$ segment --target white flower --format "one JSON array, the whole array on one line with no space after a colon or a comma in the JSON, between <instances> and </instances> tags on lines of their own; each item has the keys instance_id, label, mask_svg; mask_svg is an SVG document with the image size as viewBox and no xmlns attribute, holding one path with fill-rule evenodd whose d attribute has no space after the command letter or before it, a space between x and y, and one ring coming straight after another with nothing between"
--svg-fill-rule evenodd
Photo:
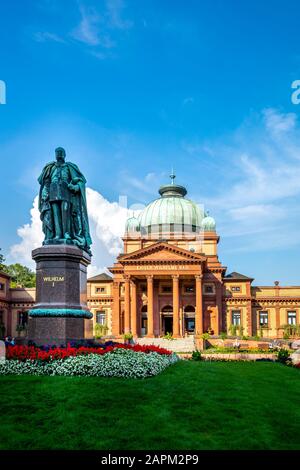
<instances>
[{"instance_id":1,"label":"white flower","mask_svg":"<svg viewBox=\"0 0 300 470\"><path fill-rule=\"evenodd\" d=\"M155 352L146 353L117 348L112 351L103 355L93 354L73 356L63 359L53 360L49 362L44 362L36 360L27 360L23 361L13 360L8 360L0 364L0 375L25 375L50 375L73 376L100 376L113 377L136 378L144 378L156 375L160 373L166 368L177 361L178 357L174 354L170 355L161 355Z\"/></svg>"}]
</instances>

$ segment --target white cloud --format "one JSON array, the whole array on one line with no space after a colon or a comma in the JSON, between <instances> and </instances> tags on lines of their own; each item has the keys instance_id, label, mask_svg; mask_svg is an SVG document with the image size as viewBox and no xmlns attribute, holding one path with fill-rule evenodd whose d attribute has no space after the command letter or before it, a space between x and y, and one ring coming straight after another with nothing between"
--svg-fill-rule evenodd
<instances>
[{"instance_id":1,"label":"white cloud","mask_svg":"<svg viewBox=\"0 0 300 470\"><path fill-rule=\"evenodd\" d=\"M110 26L113 28L120 29L128 29L132 27L133 23L133 22L129 20L125 20L122 18L122 14L124 7L124 2L121 0L107 0L106 2L107 12L109 19Z\"/></svg>"},{"instance_id":2,"label":"white cloud","mask_svg":"<svg viewBox=\"0 0 300 470\"><path fill-rule=\"evenodd\" d=\"M93 241L92 251L93 253L92 264L88 270L88 275L91 276L107 270L106 267L112 265L116 257L122 250L122 242L121 238L124 233L125 224L128 214L127 208L123 207L117 202L110 202L99 193L91 188L87 188L87 200L90 225ZM31 268L35 267L34 263L31 258L31 254L32 250L42 245L43 237L42 228L38 206L38 196L34 200L32 209L30 211L30 222L19 228L17 232L21 239L20 243L13 245L10 250L10 257L13 262L18 262L23 263Z\"/></svg>"},{"instance_id":3,"label":"white cloud","mask_svg":"<svg viewBox=\"0 0 300 470\"><path fill-rule=\"evenodd\" d=\"M121 238L124 234L124 230L128 212L126 208L122 207L116 202L110 202L107 200L99 193L93 189L87 188L87 194L88 210L90 222L93 226L98 240L100 240L105 246L109 254L113 257L117 256L120 252L122 248L122 243Z\"/></svg>"},{"instance_id":4,"label":"white cloud","mask_svg":"<svg viewBox=\"0 0 300 470\"><path fill-rule=\"evenodd\" d=\"M211 210L223 240L227 239L228 252L239 251L249 252L261 249L270 250L275 248L292 246L299 241L300 197L300 128L296 113L284 113L272 108L250 116L236 131L213 142L202 142L198 140L182 143L183 149L194 158L203 159L204 154L209 152L209 159L205 159L205 173L210 175L212 190L197 196L197 200L202 200Z\"/></svg>"},{"instance_id":5,"label":"white cloud","mask_svg":"<svg viewBox=\"0 0 300 470\"><path fill-rule=\"evenodd\" d=\"M98 14L94 9L87 9L81 5L80 10L81 19L79 24L77 28L73 31L72 36L79 41L91 46L96 46L102 43L102 39L100 35L100 26L101 18Z\"/></svg>"},{"instance_id":6,"label":"white cloud","mask_svg":"<svg viewBox=\"0 0 300 470\"><path fill-rule=\"evenodd\" d=\"M119 34L129 29L133 26L133 21L123 18L123 13L125 6L122 0L106 0L102 6L96 7L86 5L80 0L74 3L77 14L80 16L78 24L68 31L60 31L59 33L44 31L39 31L33 34L33 38L38 42L43 42L50 41L60 43L69 43L73 38L73 43L77 42L86 46L86 51L98 59L103 59L112 55L110 50L116 47L119 40ZM57 4L57 9L56 14L63 13L61 5Z\"/></svg>"},{"instance_id":7,"label":"white cloud","mask_svg":"<svg viewBox=\"0 0 300 470\"><path fill-rule=\"evenodd\" d=\"M51 41L59 43L64 43L66 42L63 38L58 35L57 34L45 31L46 32L36 32L34 35L34 39L38 42L42 42Z\"/></svg>"},{"instance_id":8,"label":"white cloud","mask_svg":"<svg viewBox=\"0 0 300 470\"><path fill-rule=\"evenodd\" d=\"M17 262L22 263L32 268L34 267L34 263L31 257L31 251L37 247L41 246L43 238L42 226L40 218L40 214L38 208L38 195L34 200L32 209L30 211L30 223L26 224L18 229L17 232L18 236L23 240L18 244L16 244L11 247L10 252L11 257Z\"/></svg>"},{"instance_id":9,"label":"white cloud","mask_svg":"<svg viewBox=\"0 0 300 470\"><path fill-rule=\"evenodd\" d=\"M79 8L81 18L78 26L72 31L71 36L78 41L83 43L88 46L96 47L98 46L103 49L111 49L115 47L117 43L111 37L113 30L123 30L131 28L133 23L128 20L123 20L121 16L124 5L121 0L107 0L106 6L101 15L98 12L95 8L88 8L81 4ZM92 52L93 55L98 58L103 59L103 52L98 49Z\"/></svg>"},{"instance_id":10,"label":"white cloud","mask_svg":"<svg viewBox=\"0 0 300 470\"><path fill-rule=\"evenodd\" d=\"M296 124L296 115L293 113L282 113L272 108L268 108L263 111L263 114L265 122L266 128L275 136L285 133L294 129Z\"/></svg>"},{"instance_id":11,"label":"white cloud","mask_svg":"<svg viewBox=\"0 0 300 470\"><path fill-rule=\"evenodd\" d=\"M184 106L188 104L193 104L194 102L194 98L192 97L188 97L184 99L182 103L183 105Z\"/></svg>"}]
</instances>

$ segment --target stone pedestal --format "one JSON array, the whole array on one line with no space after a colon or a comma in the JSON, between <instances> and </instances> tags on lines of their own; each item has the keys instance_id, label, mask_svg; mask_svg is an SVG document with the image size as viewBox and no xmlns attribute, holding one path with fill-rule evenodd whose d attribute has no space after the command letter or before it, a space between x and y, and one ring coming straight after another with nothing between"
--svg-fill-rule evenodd
<instances>
[{"instance_id":1,"label":"stone pedestal","mask_svg":"<svg viewBox=\"0 0 300 470\"><path fill-rule=\"evenodd\" d=\"M36 263L37 284L36 289L36 304L29 314L28 339L39 345L44 344L66 344L70 341L84 339L85 319L91 319L92 315L87 308L87 266L91 263L91 258L86 252L75 246L69 245L47 245L33 251L32 256Z\"/></svg>"}]
</instances>

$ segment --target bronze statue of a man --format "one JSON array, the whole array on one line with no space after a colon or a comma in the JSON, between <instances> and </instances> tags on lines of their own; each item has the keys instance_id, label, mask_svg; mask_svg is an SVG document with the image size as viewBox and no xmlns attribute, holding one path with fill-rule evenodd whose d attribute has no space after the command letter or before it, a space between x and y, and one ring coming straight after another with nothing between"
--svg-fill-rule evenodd
<instances>
[{"instance_id":1,"label":"bronze statue of a man","mask_svg":"<svg viewBox=\"0 0 300 470\"><path fill-rule=\"evenodd\" d=\"M45 239L43 244L47 245L52 244L72 244L76 245L90 253L90 247L92 243L90 235L87 211L85 183L86 185L86 179L75 164L65 161L66 155L65 150L60 147L55 150L56 157L56 161L47 164L38 180L40 184L39 206Z\"/></svg>"}]
</instances>

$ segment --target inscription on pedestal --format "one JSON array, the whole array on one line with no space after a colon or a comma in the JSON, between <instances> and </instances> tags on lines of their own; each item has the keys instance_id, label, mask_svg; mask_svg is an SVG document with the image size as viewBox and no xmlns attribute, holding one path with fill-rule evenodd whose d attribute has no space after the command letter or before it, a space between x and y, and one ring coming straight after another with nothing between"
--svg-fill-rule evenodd
<instances>
[{"instance_id":1,"label":"inscription on pedestal","mask_svg":"<svg viewBox=\"0 0 300 470\"><path fill-rule=\"evenodd\" d=\"M53 276L51 277L44 277L43 280L45 282L64 282L65 280L64 276Z\"/></svg>"},{"instance_id":2,"label":"inscription on pedestal","mask_svg":"<svg viewBox=\"0 0 300 470\"><path fill-rule=\"evenodd\" d=\"M43 278L43 282L46 283L52 283L52 287L55 287L55 283L60 283L65 281L65 277L63 276L44 276Z\"/></svg>"}]
</instances>

